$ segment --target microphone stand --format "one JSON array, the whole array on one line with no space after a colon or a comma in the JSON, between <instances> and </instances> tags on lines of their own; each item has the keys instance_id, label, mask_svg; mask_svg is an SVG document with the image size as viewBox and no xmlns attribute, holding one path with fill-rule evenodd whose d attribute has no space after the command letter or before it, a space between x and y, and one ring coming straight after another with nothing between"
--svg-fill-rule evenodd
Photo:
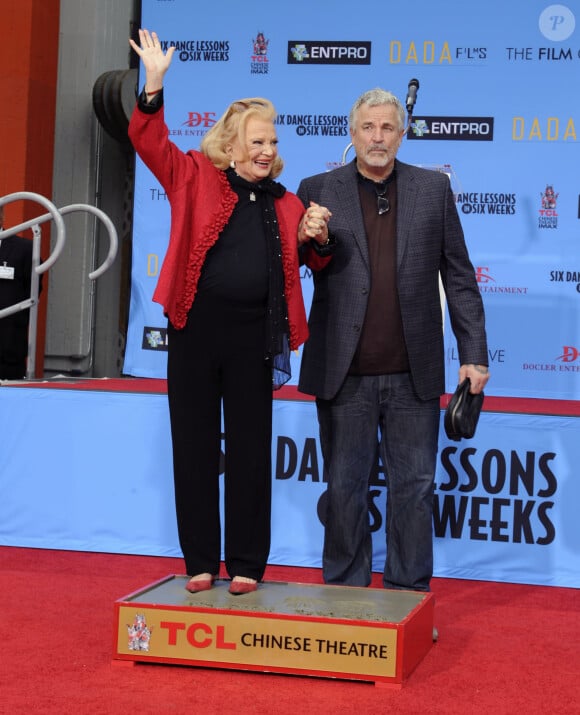
<instances>
[{"instance_id":1,"label":"microphone stand","mask_svg":"<svg viewBox=\"0 0 580 715\"><path fill-rule=\"evenodd\" d=\"M417 95L419 88L419 81L416 79L412 79L409 83L408 88L408 92L406 100L407 118L407 125L404 131L406 135L408 131L412 122L414 107L416 103L417 99ZM413 87L414 92L410 91Z\"/></svg>"}]
</instances>

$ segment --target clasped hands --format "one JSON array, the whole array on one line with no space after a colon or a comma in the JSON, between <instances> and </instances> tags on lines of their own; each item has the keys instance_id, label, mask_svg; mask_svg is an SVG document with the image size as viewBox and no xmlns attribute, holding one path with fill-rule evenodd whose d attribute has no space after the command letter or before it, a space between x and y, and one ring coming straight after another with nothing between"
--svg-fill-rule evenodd
<instances>
[{"instance_id":1,"label":"clasped hands","mask_svg":"<svg viewBox=\"0 0 580 715\"><path fill-rule=\"evenodd\" d=\"M300 223L298 231L298 244L301 244L312 239L316 241L321 245L327 244L329 240L328 229L328 222L332 214L327 208L319 205L311 201L309 207L305 212Z\"/></svg>"}]
</instances>

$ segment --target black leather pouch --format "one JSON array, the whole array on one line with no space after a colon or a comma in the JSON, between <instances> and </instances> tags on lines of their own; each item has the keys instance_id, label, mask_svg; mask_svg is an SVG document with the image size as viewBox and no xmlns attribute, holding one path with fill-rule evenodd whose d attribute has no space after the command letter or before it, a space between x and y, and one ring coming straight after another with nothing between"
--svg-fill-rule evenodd
<instances>
[{"instance_id":1,"label":"black leather pouch","mask_svg":"<svg viewBox=\"0 0 580 715\"><path fill-rule=\"evenodd\" d=\"M468 377L459 384L446 409L444 420L444 428L449 439L458 441L462 438L469 439L474 436L484 399L484 393L474 394L470 393L470 381Z\"/></svg>"}]
</instances>

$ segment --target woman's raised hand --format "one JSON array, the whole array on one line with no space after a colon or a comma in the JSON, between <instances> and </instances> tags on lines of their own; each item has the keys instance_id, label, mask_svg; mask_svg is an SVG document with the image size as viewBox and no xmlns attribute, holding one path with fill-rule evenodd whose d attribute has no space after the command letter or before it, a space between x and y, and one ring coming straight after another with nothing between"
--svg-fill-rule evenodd
<instances>
[{"instance_id":1,"label":"woman's raised hand","mask_svg":"<svg viewBox=\"0 0 580 715\"><path fill-rule=\"evenodd\" d=\"M175 50L173 46L168 48L166 53L164 53L157 34L144 29L140 29L139 34L140 46L133 39L129 39L130 45L140 57L146 72L146 87L151 90L155 90L161 87L163 78L169 67Z\"/></svg>"}]
</instances>

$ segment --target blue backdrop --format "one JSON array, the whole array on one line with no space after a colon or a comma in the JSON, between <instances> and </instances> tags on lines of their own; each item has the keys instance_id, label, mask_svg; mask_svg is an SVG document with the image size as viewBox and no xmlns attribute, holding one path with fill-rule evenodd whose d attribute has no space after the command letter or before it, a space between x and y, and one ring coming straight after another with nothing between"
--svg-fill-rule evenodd
<instances>
[{"instance_id":1,"label":"blue backdrop","mask_svg":"<svg viewBox=\"0 0 580 715\"><path fill-rule=\"evenodd\" d=\"M20 387L0 388L0 431L3 447L0 465L0 545L168 556L181 556L176 532L167 399L165 395L114 393ZM577 517L580 494L577 466L580 462L579 418L484 413L481 418L476 439L454 443L442 437L436 479L434 526L435 576L560 586L580 588L580 522ZM273 470L272 541L269 563L314 567L321 566L325 491L314 402L275 401L272 453ZM379 464L370 487L375 571L382 570L386 553L384 523L386 489Z\"/></svg>"},{"instance_id":2,"label":"blue backdrop","mask_svg":"<svg viewBox=\"0 0 580 715\"><path fill-rule=\"evenodd\" d=\"M404 99L411 78L420 82L414 120L399 153L401 160L449 173L486 310L491 373L487 395L576 401L580 396L580 185L578 174L580 32L576 26L577 2L558 5L536 0L468 4L455 0L420 5L370 1L359 8L350 3L322 0L251 6L228 0L202 9L187 0L143 1L143 26L156 31L164 42L178 46L166 83L166 117L174 142L184 150L197 147L203 135L233 99L249 96L268 96L277 107L280 151L287 164L280 180L295 192L302 177L331 169L350 159L347 119L352 102L365 90L379 85ZM475 439L455 444L441 435L434 521L437 575L580 587L580 526L575 512L580 496L574 470L579 461L577 418L483 413ZM325 498L313 403L275 401L274 483L272 563L319 565L323 528L317 513ZM130 323L124 371L134 376L165 377L167 321L151 299L167 244L170 217L166 197L149 171L138 160L136 174ZM165 418L151 425L148 413L141 429L149 462L127 465L122 477L131 483L126 517L144 529L139 539L111 539L123 549L173 553L175 545L171 498L167 499L171 478ZM376 569L381 569L384 555L384 487L379 464L371 489ZM455 342L446 323L447 392L454 391L459 367ZM156 538L148 518L129 497L150 490L154 471L156 486L144 503L163 533ZM311 277L305 269L302 278L307 309L311 299ZM294 356L292 385L297 383L300 354ZM114 456L121 461L121 445Z\"/></svg>"},{"instance_id":3,"label":"blue backdrop","mask_svg":"<svg viewBox=\"0 0 580 715\"><path fill-rule=\"evenodd\" d=\"M277 107L280 151L287 164L281 179L294 192L301 178L350 160L347 116L354 99L366 89L380 85L404 99L411 78L420 82L413 124L399 154L401 160L449 172L486 309L492 377L487 393L500 396L576 399L580 396L580 240L580 183L578 179L578 132L580 128L580 93L576 90L580 67L580 35L576 24L577 2L559 5L533 0L511 4L494 0L474 5L452 0L420 5L369 1L361 8L332 0L277 2L270 10L229 0L202 8L188 0L143 0L143 26L156 30L164 42L178 46L166 83L166 115L173 140L184 150L197 147L202 136L232 100L246 96L267 96ZM124 372L135 376L164 377L166 357L165 321L160 307L150 301L167 244L169 213L166 198L155 179L139 161L136 172L131 309ZM446 326L447 390L454 390L458 367L454 338ZM305 269L302 282L308 308L311 295L311 278ZM295 355L292 383L297 381L299 355Z\"/></svg>"}]
</instances>

